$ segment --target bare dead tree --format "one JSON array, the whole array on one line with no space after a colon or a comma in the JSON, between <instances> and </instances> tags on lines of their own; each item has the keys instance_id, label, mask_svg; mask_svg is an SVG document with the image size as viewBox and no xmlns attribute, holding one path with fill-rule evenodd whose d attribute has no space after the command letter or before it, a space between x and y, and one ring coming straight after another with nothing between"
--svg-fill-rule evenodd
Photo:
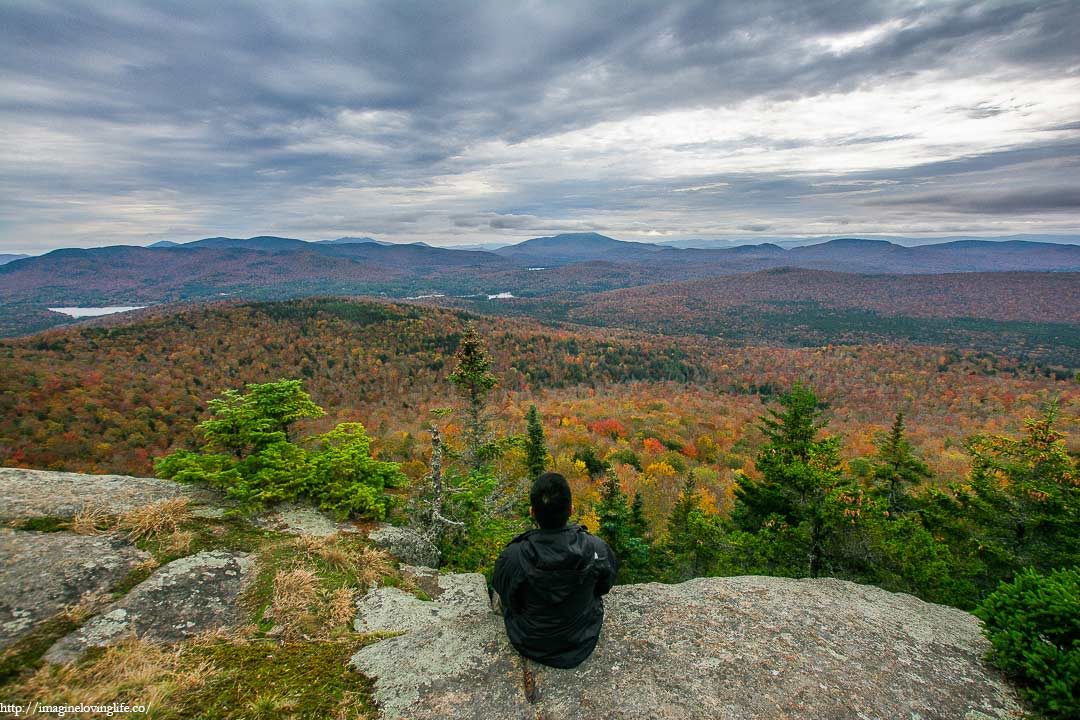
<instances>
[{"instance_id":1,"label":"bare dead tree","mask_svg":"<svg viewBox=\"0 0 1080 720\"><path fill-rule=\"evenodd\" d=\"M464 527L465 523L449 519L442 514L444 489L442 475L442 442L440 429L435 422L430 427L432 448L431 459L431 472L432 488L431 511L428 517L427 528L425 535L430 539L434 539L442 535L447 527Z\"/></svg>"}]
</instances>

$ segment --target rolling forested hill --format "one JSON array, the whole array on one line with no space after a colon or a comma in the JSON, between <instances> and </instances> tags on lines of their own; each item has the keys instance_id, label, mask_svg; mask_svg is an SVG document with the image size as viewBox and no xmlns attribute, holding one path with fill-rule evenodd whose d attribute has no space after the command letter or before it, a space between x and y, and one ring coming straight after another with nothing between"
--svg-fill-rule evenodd
<instances>
[{"instance_id":1,"label":"rolling forested hill","mask_svg":"<svg viewBox=\"0 0 1080 720\"><path fill-rule=\"evenodd\" d=\"M792 268L774 269L673 283L657 283L594 293L568 293L495 302L488 301L435 299L429 302L450 303L482 312L523 315L592 325L620 327L673 335L701 334L740 344L771 344L795 346L905 342L983 350L1021 358L1067 377L1080 368L1080 273L1043 273L1015 272L908 275L870 275Z\"/></svg>"},{"instance_id":2,"label":"rolling forested hill","mask_svg":"<svg viewBox=\"0 0 1080 720\"><path fill-rule=\"evenodd\" d=\"M943 484L963 477L967 469L963 440L974 432L1015 432L1049 400L1058 396L1066 424L1080 415L1080 389L1071 378L1052 379L1005 355L902 343L787 348L768 346L737 347L714 338L658 336L640 332L541 323L527 318L473 317L492 354L500 384L492 409L499 434L522 433L528 404L539 405L554 462L586 497L595 489L577 457L589 447L602 458L619 452L624 483L646 493L650 515L661 518L678 494L679 478L693 467L719 504L730 498L733 471L754 472L752 459L762 439L754 421L775 396L798 380L809 382L829 405L830 429L845 437L843 456L852 463L872 451L875 434L884 431L897 411L905 412L911 440ZM205 417L207 400L226 389L288 377L298 377L327 415L310 423L313 433L347 420L364 422L383 457L398 460L414 479L426 473L428 410L456 404L446 377L468 315L460 311L359 300L314 298L279 302L223 302L174 310L142 311L141 318L114 318L0 342L0 362L5 369L0 396L0 465L149 475L152 458L178 447L196 447L193 426ZM446 428L452 447L457 440L459 420Z\"/></svg>"},{"instance_id":3,"label":"rolling forested hill","mask_svg":"<svg viewBox=\"0 0 1080 720\"><path fill-rule=\"evenodd\" d=\"M968 317L1005 321L1080 324L1080 273L971 273L915 275L861 275L829 271L784 268L688 282L656 284L595 294L584 299L592 317L610 317L619 312L638 318L656 314L671 315L681 309L698 312L687 317L687 327L708 312L761 303L786 303L813 302L823 307L865 310L884 316L942 319Z\"/></svg>"}]
</instances>

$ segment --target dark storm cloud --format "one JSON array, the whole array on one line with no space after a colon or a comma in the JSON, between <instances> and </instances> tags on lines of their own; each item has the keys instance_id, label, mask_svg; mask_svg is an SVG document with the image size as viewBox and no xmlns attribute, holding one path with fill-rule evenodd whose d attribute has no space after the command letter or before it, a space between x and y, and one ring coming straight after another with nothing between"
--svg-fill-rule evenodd
<instances>
[{"instance_id":1,"label":"dark storm cloud","mask_svg":"<svg viewBox=\"0 0 1080 720\"><path fill-rule=\"evenodd\" d=\"M1026 190L988 192L984 194L962 193L957 194L931 193L884 199L879 204L886 205L936 208L952 212L1001 215L1022 214L1038 212L1074 212L1080 209L1080 187L1067 188L1048 187Z\"/></svg>"},{"instance_id":2,"label":"dark storm cloud","mask_svg":"<svg viewBox=\"0 0 1080 720\"><path fill-rule=\"evenodd\" d=\"M483 220L472 216L455 216L450 218L456 228L474 228L481 227L485 224Z\"/></svg>"},{"instance_id":3,"label":"dark storm cloud","mask_svg":"<svg viewBox=\"0 0 1080 720\"><path fill-rule=\"evenodd\" d=\"M411 2L127 2L11 2L0 4L0 126L18 151L0 159L1 219L0 242L14 244L12 233L56 243L57 218L83 203L98 209L68 223L72 234L98 240L121 228L125 237L137 237L140 218L155 217L154 203L168 203L177 217L142 236L179 229L215 234L225 220L242 229L272 217L282 228L337 228L357 220L388 231L441 218L447 228L517 230L590 222L590 214L639 211L646 216L657 197L680 197L676 206L700 212L738 197L749 210L790 206L793 194L815 192L806 178L718 172L711 181L730 183L728 191L687 191L689 179L588 179L572 182L527 177L512 187L492 189L486 206L456 207L455 189L432 186L431 176L463 175L485 169L486 160L469 153L488 142L518 143L654 113L733 105L748 100L771 102L849 91L942 68L955 78L1012 76L1075 77L1080 70L1074 39L1080 35L1080 16L1073 2L957 2L953 3L732 1L515 3L502 0L445 3ZM370 187L373 204L385 197L386 213L307 211L294 199ZM921 165L920 173L950 175L1044 153L1077 152L1068 143ZM760 137L677 145L687 155L731 152L749 141L773 152L812 146L816 139L771 136L765 127ZM956 106L971 117L988 118L1015 112L1020 105L978 103ZM889 144L908 135L857 136L831 140L832 145ZM430 212L404 216L398 203L429 197ZM864 42L846 36L876 29ZM30 199L53 198L35 212ZM593 169L583 155L582 175ZM108 214L115 204L127 215Z\"/></svg>"},{"instance_id":4,"label":"dark storm cloud","mask_svg":"<svg viewBox=\"0 0 1080 720\"><path fill-rule=\"evenodd\" d=\"M530 227L536 225L536 219L528 216L503 216L491 219L488 225L494 229L514 229Z\"/></svg>"}]
</instances>

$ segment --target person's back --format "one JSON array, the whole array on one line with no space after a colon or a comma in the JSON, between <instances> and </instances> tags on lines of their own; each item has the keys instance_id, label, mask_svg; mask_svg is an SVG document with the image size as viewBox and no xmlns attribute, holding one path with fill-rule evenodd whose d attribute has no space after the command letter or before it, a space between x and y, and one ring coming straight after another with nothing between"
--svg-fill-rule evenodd
<instances>
[{"instance_id":1,"label":"person's back","mask_svg":"<svg viewBox=\"0 0 1080 720\"><path fill-rule=\"evenodd\" d=\"M591 654L597 642L603 620L603 604L601 596L609 591L617 575L617 561L606 543L579 526L566 524L572 509L568 485L561 475L547 473L537 480L531 493L532 513L541 527L515 537L495 562L494 585L502 604L507 634L514 647L524 656L553 667L568 668L577 666Z\"/></svg>"}]
</instances>

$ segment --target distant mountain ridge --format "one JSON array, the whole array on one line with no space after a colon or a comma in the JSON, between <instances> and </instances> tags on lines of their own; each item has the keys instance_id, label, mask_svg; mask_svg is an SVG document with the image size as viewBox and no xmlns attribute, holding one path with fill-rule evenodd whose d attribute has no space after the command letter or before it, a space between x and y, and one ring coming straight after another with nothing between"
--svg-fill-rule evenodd
<instances>
[{"instance_id":1,"label":"distant mountain ridge","mask_svg":"<svg viewBox=\"0 0 1080 720\"><path fill-rule=\"evenodd\" d=\"M257 236L243 239L221 237L208 238L183 244L182 247L209 247L226 249L231 248L241 248L266 251L297 250L306 249L311 243L297 239L272 236Z\"/></svg>"},{"instance_id":2,"label":"distant mountain ridge","mask_svg":"<svg viewBox=\"0 0 1080 720\"><path fill-rule=\"evenodd\" d=\"M345 244L368 243L373 243L381 245L386 245L393 244L386 241L380 241L367 236L359 237L346 236L334 239L315 241L316 244Z\"/></svg>"},{"instance_id":3,"label":"distant mountain ridge","mask_svg":"<svg viewBox=\"0 0 1080 720\"><path fill-rule=\"evenodd\" d=\"M597 233L572 233L532 239L492 251L434 247L420 243L388 243L369 238L345 237L319 243L267 235L244 238L213 237L182 244L163 241L154 247L118 246L85 249L66 248L0 265L0 336L33 331L68 321L47 311L47 307L70 306L142 305L233 296L266 299L332 294L407 297L432 294L542 296L556 293L593 292L746 273L784 266L867 274L921 274L1014 271L1080 272L1080 245L1011 241L967 240L909 248L878 239L843 238L788 249L769 243L720 249L678 248L653 243L627 242Z\"/></svg>"},{"instance_id":4,"label":"distant mountain ridge","mask_svg":"<svg viewBox=\"0 0 1080 720\"><path fill-rule=\"evenodd\" d=\"M963 236L917 237L894 235L876 235L871 239L882 240L905 247L917 247L971 240L990 242L1024 241L1044 243L1080 245L1080 235L1060 234L1020 234L1004 236ZM657 241L660 245L679 248L722 249L755 245L767 243L786 248L800 247L824 243L836 238L822 237L792 237L757 235L753 237L743 237L719 239L686 239Z\"/></svg>"},{"instance_id":5,"label":"distant mountain ridge","mask_svg":"<svg viewBox=\"0 0 1080 720\"><path fill-rule=\"evenodd\" d=\"M275 250L301 248L307 245L315 246L361 244L373 244L383 246L392 246L404 244L432 247L424 242L404 243L394 243L369 237L345 236L333 239L309 241L277 236L264 235L247 238L212 237L182 243L166 240L159 241L148 246L150 248L163 248L187 246L192 247L241 247L271 251Z\"/></svg>"},{"instance_id":6,"label":"distant mountain ridge","mask_svg":"<svg viewBox=\"0 0 1080 720\"><path fill-rule=\"evenodd\" d=\"M998 271L1003 270L1080 271L1080 245L1041 243L1023 240L998 241L969 239L932 245L906 247L882 239L838 238L815 244L786 249L772 243L738 246L720 249L676 248L659 244L621 241L598 233L574 233L532 239L493 251L497 255L516 260L550 264L602 260L620 263L639 261L657 264L705 263L728 264L734 257L743 262L756 258L763 263L757 267L732 267L731 272L748 271L783 264L799 267L842 270L852 272L898 272L902 273Z\"/></svg>"},{"instance_id":7,"label":"distant mountain ridge","mask_svg":"<svg viewBox=\"0 0 1080 720\"><path fill-rule=\"evenodd\" d=\"M876 272L933 272L1013 270L1080 270L1067 259L1078 251L1063 248L1080 248L1080 236L1047 236L1049 242L1030 239L1043 236L1013 236L998 238L961 237L917 245L907 245L892 241L911 238L875 238L841 237L784 246L773 242L720 246L722 241L677 241L657 243L619 240L593 231L532 238L518 243L488 249L483 245L448 247L433 246L423 242L395 243L368 237L347 236L328 240L310 241L267 235L244 238L213 237L182 243L159 241L149 248L206 247L244 249L269 252L304 251L339 255L334 246L374 245L387 248L416 247L437 251L490 253L513 261L540 262L561 264L597 260L620 262L644 260L668 262L718 260L726 256L753 257L789 257L795 267L814 267L803 262L843 260L854 265L846 269ZM963 250L976 250L992 254L1017 251L1054 253L1064 264L1054 261L1043 267L966 267L961 259L959 267L938 267L946 255ZM888 258L916 267L864 267Z\"/></svg>"},{"instance_id":8,"label":"distant mountain ridge","mask_svg":"<svg viewBox=\"0 0 1080 720\"><path fill-rule=\"evenodd\" d=\"M663 250L660 246L653 244L622 241L594 232L587 233L569 233L546 237L533 238L514 245L507 246L494 251L498 255L514 258L530 258L548 261L556 260L561 262L578 260L609 259L612 253L618 253L625 257L638 257L642 253L650 253Z\"/></svg>"}]
</instances>

